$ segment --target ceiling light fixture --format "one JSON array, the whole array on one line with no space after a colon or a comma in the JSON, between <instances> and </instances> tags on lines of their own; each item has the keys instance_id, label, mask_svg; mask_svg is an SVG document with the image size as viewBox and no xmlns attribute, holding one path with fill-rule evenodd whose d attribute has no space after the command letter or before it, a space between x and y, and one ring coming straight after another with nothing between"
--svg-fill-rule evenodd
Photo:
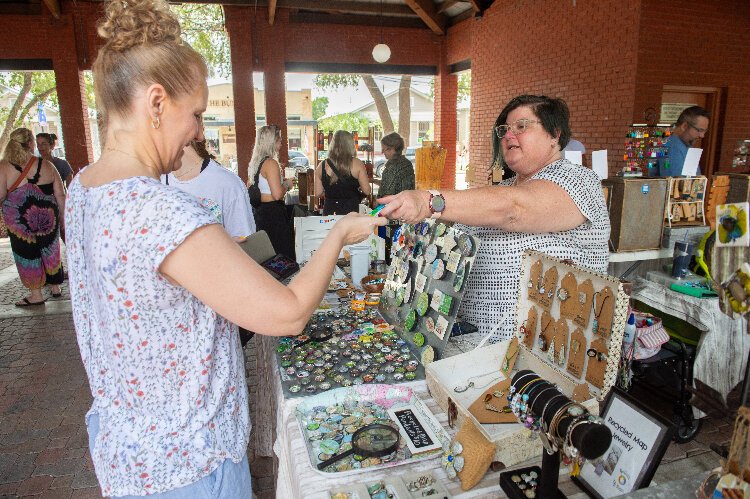
<instances>
[{"instance_id":1,"label":"ceiling light fixture","mask_svg":"<svg viewBox=\"0 0 750 499\"><path fill-rule=\"evenodd\" d=\"M373 49L372 54L374 60L379 63L383 63L387 62L390 58L391 54L391 50L388 45L383 42L383 0L381 0L380 5L380 43L376 45Z\"/></svg>"}]
</instances>

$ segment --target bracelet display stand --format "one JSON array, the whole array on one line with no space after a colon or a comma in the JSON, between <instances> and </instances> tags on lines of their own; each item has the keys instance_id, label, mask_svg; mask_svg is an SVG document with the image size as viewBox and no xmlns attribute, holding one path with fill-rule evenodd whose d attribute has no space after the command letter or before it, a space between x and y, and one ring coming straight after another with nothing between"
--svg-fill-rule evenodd
<instances>
[{"instance_id":1,"label":"bracelet display stand","mask_svg":"<svg viewBox=\"0 0 750 499\"><path fill-rule=\"evenodd\" d=\"M562 442L566 452L573 452L585 459L595 459L604 454L611 444L612 436L610 429L599 421L585 420L589 415L582 406L576 406L581 413L569 413L572 401L558 390L554 385L530 370L522 370L513 377L513 385L517 394L520 388L528 399L527 392L532 394L525 417L538 418L539 425L543 428L540 436L545 445L542 458L542 468L534 467L512 470L501 474L500 485L510 498L524 499L529 497L550 498L564 498L565 496L557 487L559 477L560 457L557 443ZM528 488L531 483L536 487L532 494L528 494L521 487ZM549 430L551 439L547 438L545 429ZM561 416L557 413L567 411ZM534 380L525 384L525 380ZM526 480L530 475L532 480Z\"/></svg>"}]
</instances>

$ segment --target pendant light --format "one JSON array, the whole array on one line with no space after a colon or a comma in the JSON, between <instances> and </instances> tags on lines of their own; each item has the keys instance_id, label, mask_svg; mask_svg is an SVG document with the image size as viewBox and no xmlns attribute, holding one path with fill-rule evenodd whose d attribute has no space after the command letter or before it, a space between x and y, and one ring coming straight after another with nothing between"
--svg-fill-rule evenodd
<instances>
[{"instance_id":1,"label":"pendant light","mask_svg":"<svg viewBox=\"0 0 750 499\"><path fill-rule=\"evenodd\" d=\"M381 0L380 5L381 9L380 16L380 43L375 46L372 52L373 59L379 63L383 63L387 62L390 58L391 54L391 50L388 45L383 42L383 0Z\"/></svg>"}]
</instances>

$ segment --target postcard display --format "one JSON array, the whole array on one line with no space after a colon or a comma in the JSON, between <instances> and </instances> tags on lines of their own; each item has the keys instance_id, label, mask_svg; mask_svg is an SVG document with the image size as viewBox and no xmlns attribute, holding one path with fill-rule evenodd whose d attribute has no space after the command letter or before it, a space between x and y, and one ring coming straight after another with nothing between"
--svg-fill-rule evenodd
<instances>
[{"instance_id":1,"label":"postcard display","mask_svg":"<svg viewBox=\"0 0 750 499\"><path fill-rule=\"evenodd\" d=\"M628 298L620 281L613 277L569 264L536 251L528 250L523 255L515 323L516 336L512 339L438 361L426 367L427 384L432 396L444 410L449 411L449 405L454 405L459 426L467 416L474 421L487 438L496 444L495 460L510 466L541 456L542 442L511 415L498 415L498 424L483 423L475 418L477 401L504 388L516 372L527 369L535 371L541 378L554 382L564 394L581 403L593 414L598 414L598 401L603 400L616 380L628 303ZM506 399L498 398L491 403L503 405ZM488 374L494 365L497 371Z\"/></svg>"},{"instance_id":2,"label":"postcard display","mask_svg":"<svg viewBox=\"0 0 750 499\"><path fill-rule=\"evenodd\" d=\"M464 283L470 272L480 240L451 225L429 219L415 225L405 224L395 231L391 251L392 261L389 268L380 308L382 315L417 353L424 366L441 357L450 336L464 292Z\"/></svg>"}]
</instances>

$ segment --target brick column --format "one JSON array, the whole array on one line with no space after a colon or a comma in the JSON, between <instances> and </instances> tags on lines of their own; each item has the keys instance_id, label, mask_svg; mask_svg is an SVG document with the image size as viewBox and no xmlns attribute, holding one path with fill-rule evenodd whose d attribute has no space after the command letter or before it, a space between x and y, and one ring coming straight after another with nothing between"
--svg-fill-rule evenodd
<instances>
[{"instance_id":1,"label":"brick column","mask_svg":"<svg viewBox=\"0 0 750 499\"><path fill-rule=\"evenodd\" d=\"M448 65L446 64L445 45L447 41L443 40L441 51L441 61L435 81L434 117L435 125L435 140L447 150L445 166L441 186L450 189L455 188L456 162L457 127L457 76L449 73Z\"/></svg>"},{"instance_id":2,"label":"brick column","mask_svg":"<svg viewBox=\"0 0 750 499\"><path fill-rule=\"evenodd\" d=\"M269 28L266 14L258 18L258 23L263 23L262 38L260 45L262 49L261 55L265 72L265 94L266 124L280 126L283 141L279 155L280 164L285 165L288 160L288 145L286 99L285 74L285 56L286 50L284 33L289 27L287 13L284 9L277 11L275 25Z\"/></svg>"},{"instance_id":3,"label":"brick column","mask_svg":"<svg viewBox=\"0 0 750 499\"><path fill-rule=\"evenodd\" d=\"M251 23L252 11L249 7L232 6L224 5L225 23L230 42L230 50L232 69L232 79L234 106L234 115L237 143L237 150L238 172L243 181L247 182L247 168L251 157L256 135L254 94L253 89L253 58L252 27Z\"/></svg>"},{"instance_id":4,"label":"brick column","mask_svg":"<svg viewBox=\"0 0 750 499\"><path fill-rule=\"evenodd\" d=\"M85 83L83 73L78 68L75 50L71 50L60 57L53 58L53 66L56 80L60 114L60 119L64 141L66 159L76 172L81 168L93 162L93 150L91 144L91 140L87 107Z\"/></svg>"}]
</instances>

